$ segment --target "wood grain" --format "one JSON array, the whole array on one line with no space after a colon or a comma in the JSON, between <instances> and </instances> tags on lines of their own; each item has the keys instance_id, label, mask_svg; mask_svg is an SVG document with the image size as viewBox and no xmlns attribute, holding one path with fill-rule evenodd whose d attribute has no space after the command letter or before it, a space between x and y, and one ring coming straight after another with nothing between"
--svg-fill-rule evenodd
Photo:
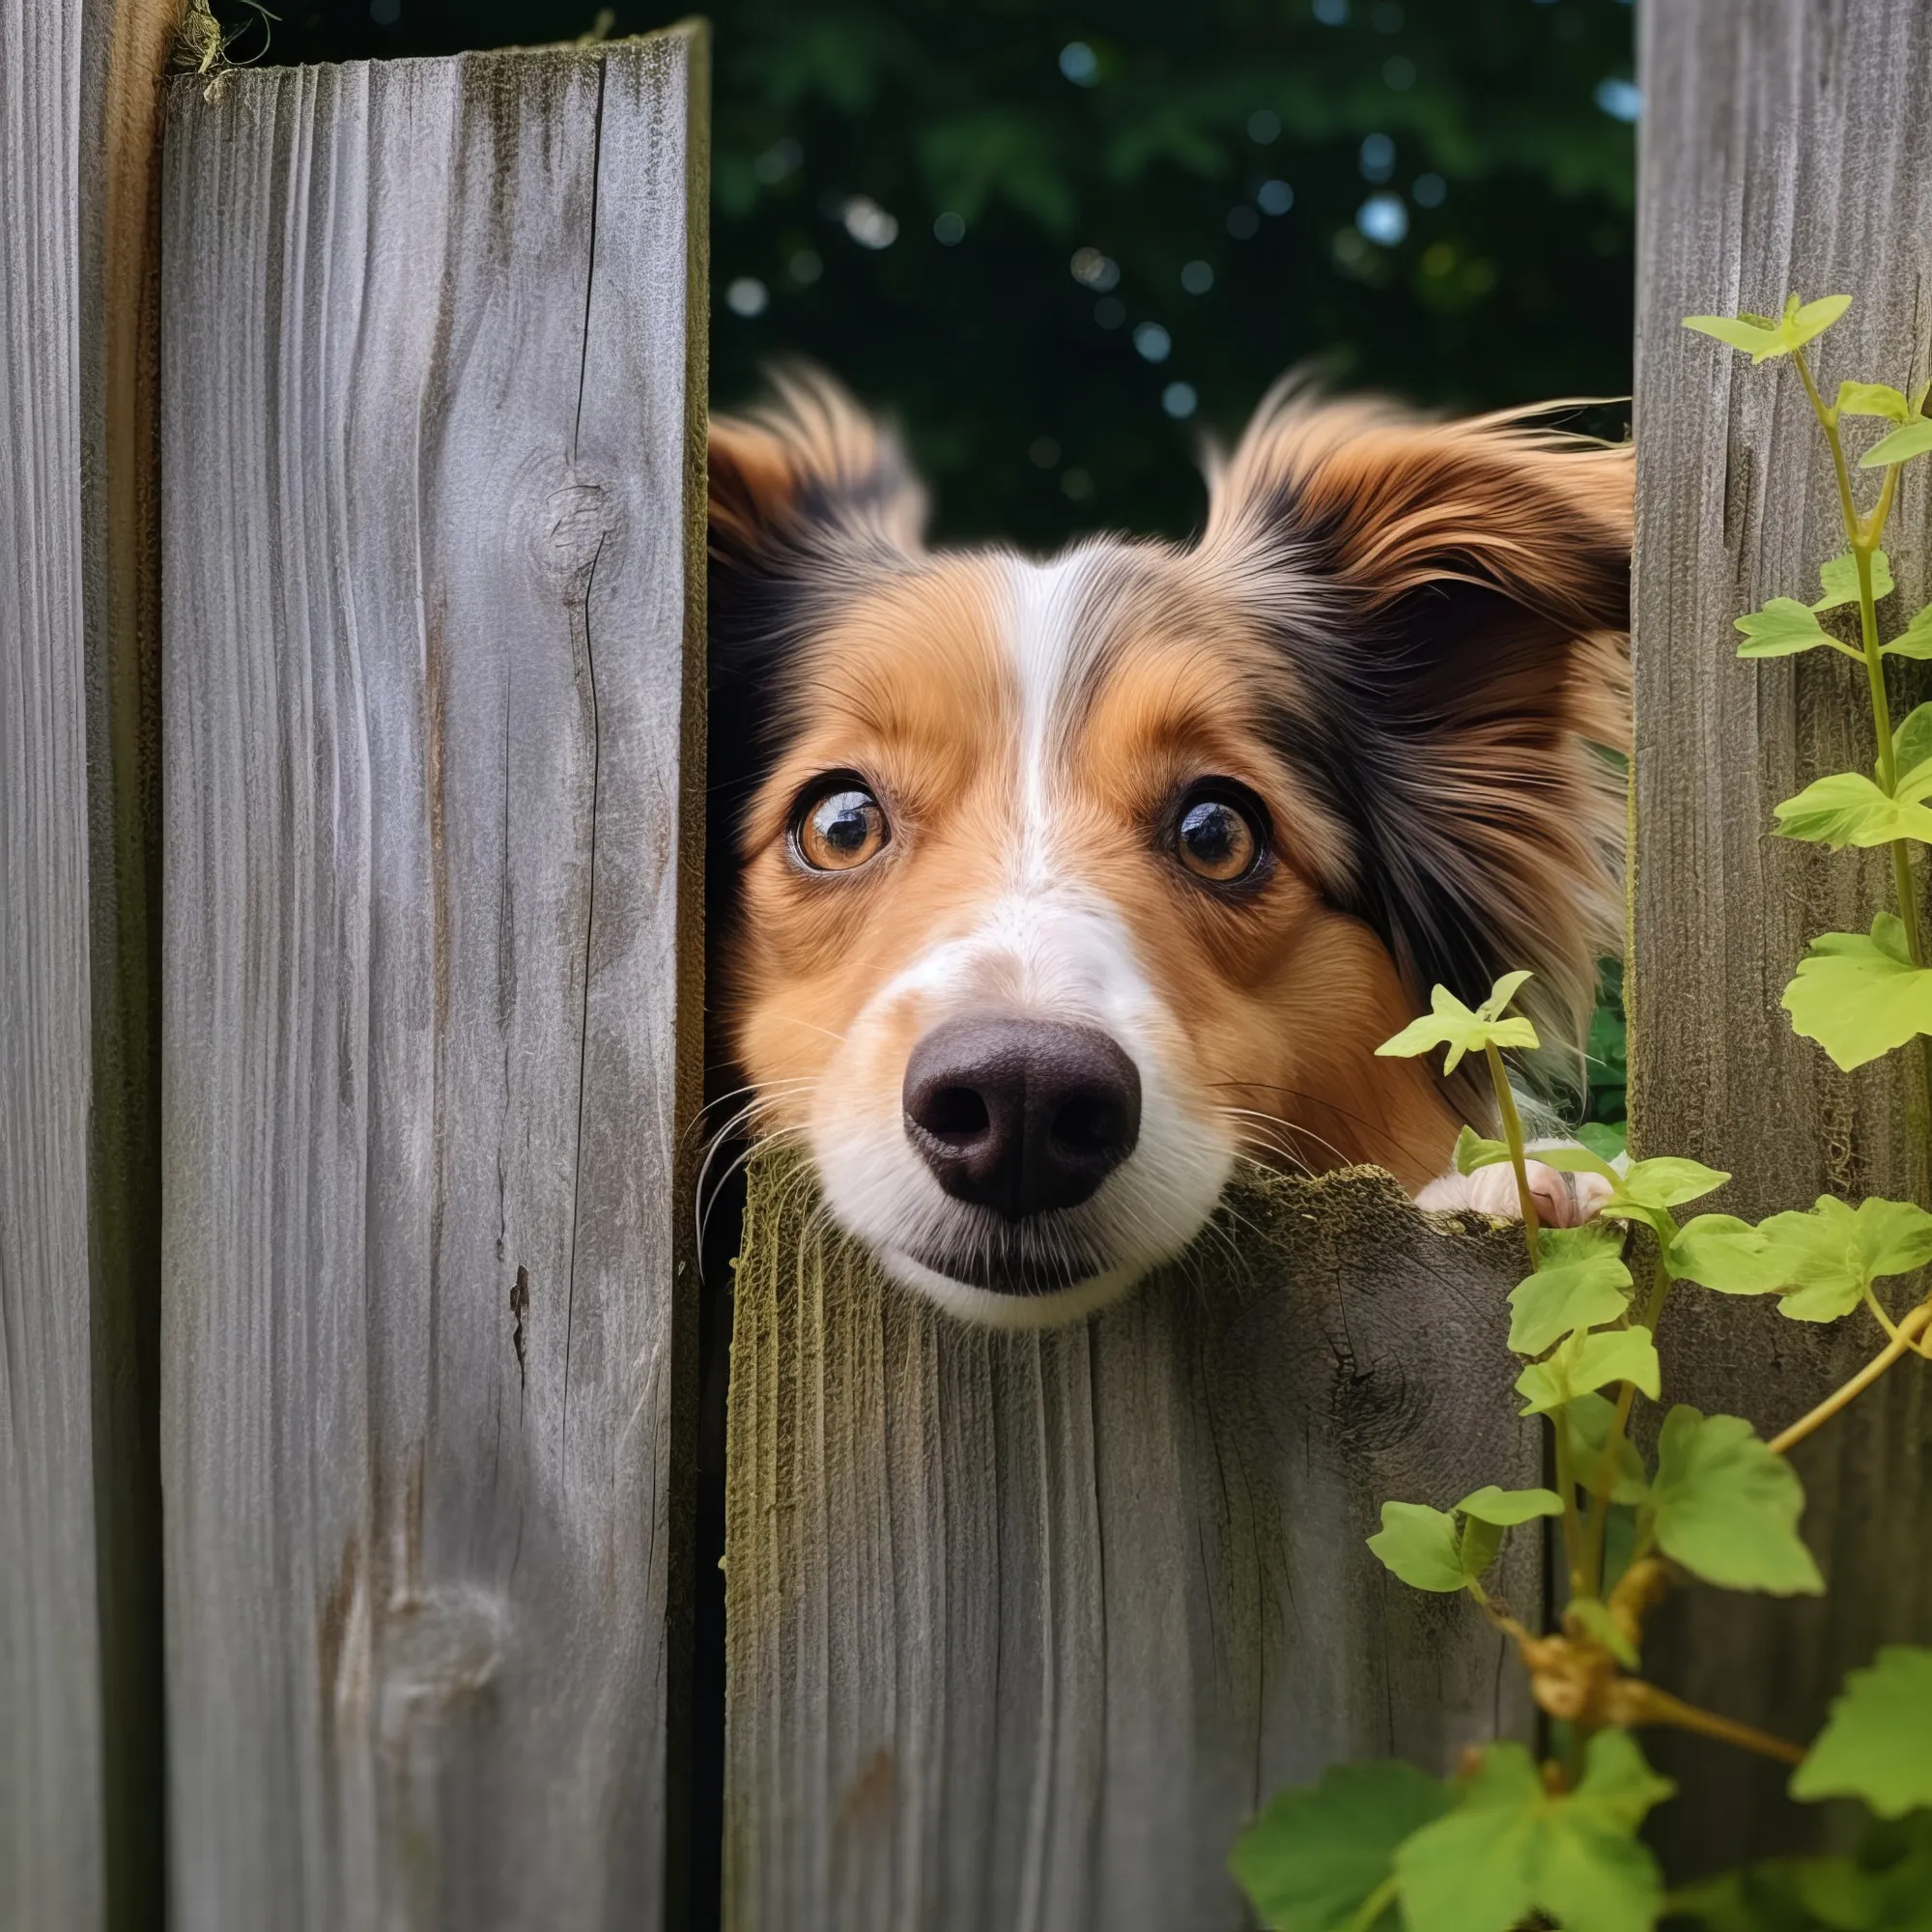
<instances>
[{"instance_id":1,"label":"wood grain","mask_svg":"<svg viewBox=\"0 0 1932 1932\"><path fill-rule=\"evenodd\" d=\"M1732 618L1776 595L1813 596L1818 563L1844 548L1833 485L1796 371L1786 362L1759 367L1679 326L1684 314L1776 309L1787 292L1853 294L1854 309L1814 351L1822 387L1850 376L1902 384L1932 375L1932 126L1919 108L1932 82L1932 12L1879 0L1697 0L1642 13L1637 372L1636 714L1630 1102L1639 1151L1694 1155L1738 1177L1711 1205L1752 1217L1833 1194L1928 1198L1902 1055L1847 1077L1791 1031L1778 999L1807 941L1824 930L1864 929L1890 891L1883 855L1832 855L1772 837L1772 806L1825 772L1867 767L1874 753L1861 673L1832 653L1755 665L1737 662ZM1833 1585L1829 1603L1775 1603L1698 1592L1675 1605L1646 1662L1680 1692L1799 1738L1812 1732L1841 1673L1885 1639L1932 1639L1932 1385L1910 1368L1894 1375L1796 1459L1812 1496L1805 1528ZM1671 1397L1781 1427L1876 1350L1869 1323L1808 1330L1758 1304L1681 1292L1660 1331ZM1820 1819L1780 1800L1781 1774L1687 1744L1666 1753L1687 1793L1659 1816L1662 1840L1686 1869L1800 1844ZM1932 594L1932 510L1924 465L1910 466L1887 541L1901 588L1882 613L1888 635ZM1893 715L1927 695L1921 667L1898 668Z\"/></svg>"},{"instance_id":2,"label":"wood grain","mask_svg":"<svg viewBox=\"0 0 1932 1932\"><path fill-rule=\"evenodd\" d=\"M697 1070L694 826L701 824L700 594L691 575L701 501L701 284L702 166L690 148L702 39L691 30L611 46L238 74L169 90L163 246L165 856L163 1427L175 1912L183 1926L643 1927L663 1922L673 1596L674 1385L693 1366L674 1343L690 1274L680 1158Z\"/></svg>"},{"instance_id":3,"label":"wood grain","mask_svg":"<svg viewBox=\"0 0 1932 1932\"><path fill-rule=\"evenodd\" d=\"M1273 1790L1345 1757L1397 1753L1446 1773L1467 1741L1532 1730L1523 1677L1474 1605L1398 1585L1363 1547L1388 1497L1447 1503L1487 1480L1526 1486L1542 1479L1536 1428L1515 1422L1504 1294L1522 1270L1513 1231L1453 1235L1415 1211L1387 1176L1366 1172L1243 1190L1185 1264L1090 1325L1037 1336L969 1330L884 1284L862 1256L825 1235L798 1170L768 1156L756 1163L737 1283L729 1430L726 1926L802 1931L1168 1932L1246 1922L1224 1861L1245 1817ZM1542 1560L1533 1535L1506 1553L1504 1586L1520 1608L1540 1607Z\"/></svg>"},{"instance_id":4,"label":"wood grain","mask_svg":"<svg viewBox=\"0 0 1932 1932\"><path fill-rule=\"evenodd\" d=\"M79 246L80 14L76 6L0 0L0 1920L28 1932L97 1925L102 1913L101 1752L93 1479L87 1173L90 1073L85 665L80 583Z\"/></svg>"}]
</instances>

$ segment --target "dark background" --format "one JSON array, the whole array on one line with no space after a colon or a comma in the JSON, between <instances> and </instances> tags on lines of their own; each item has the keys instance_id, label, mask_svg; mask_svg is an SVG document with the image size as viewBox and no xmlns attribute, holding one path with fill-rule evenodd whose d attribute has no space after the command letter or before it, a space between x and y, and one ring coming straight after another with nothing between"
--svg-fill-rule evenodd
<instances>
[{"instance_id":1,"label":"dark background","mask_svg":"<svg viewBox=\"0 0 1932 1932\"><path fill-rule=\"evenodd\" d=\"M1272 379L1315 357L1339 381L1458 408L1626 394L1630 379L1633 173L1632 8L1620 0L1133 0L1083 6L997 0L723 0L707 9L715 29L713 401L724 408L754 393L761 364L790 354L814 357L900 421L936 494L939 533L1048 545L1094 525L1185 534L1204 509L1195 456L1204 431L1231 439ZM423 54L647 30L669 17L654 8L505 0L277 0L283 17L269 22L241 0L216 0L236 58L290 62ZM1617 435L1621 405L1583 419Z\"/></svg>"}]
</instances>

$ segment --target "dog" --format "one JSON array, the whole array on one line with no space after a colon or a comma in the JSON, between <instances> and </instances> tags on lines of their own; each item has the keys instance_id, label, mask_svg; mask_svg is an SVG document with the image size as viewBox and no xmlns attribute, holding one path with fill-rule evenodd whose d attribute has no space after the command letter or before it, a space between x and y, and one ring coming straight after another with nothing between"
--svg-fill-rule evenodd
<instances>
[{"instance_id":1,"label":"dog","mask_svg":"<svg viewBox=\"0 0 1932 1932\"><path fill-rule=\"evenodd\" d=\"M1524 412L1449 422L1289 382L1264 400L1231 457L1210 459L1206 526L1188 545L1095 536L1042 561L1002 548L927 549L924 495L896 440L824 375L790 373L763 408L711 424L709 502L715 995L750 1133L803 1147L833 1218L903 1284L969 1321L1030 1327L1082 1319L1189 1246L1243 1161L1313 1171L1367 1162L1386 1168L1426 1207L1510 1207L1507 1170L1445 1174L1462 1123L1492 1124L1481 1071L1375 1056L1440 982L1473 1004L1506 969L1533 970L1524 999L1558 1080L1578 1075L1600 955L1620 946L1624 778L1608 756L1629 742L1630 451L1549 430ZM1593 1205L1540 1162L1533 1171L1546 1219L1573 1223Z\"/></svg>"}]
</instances>

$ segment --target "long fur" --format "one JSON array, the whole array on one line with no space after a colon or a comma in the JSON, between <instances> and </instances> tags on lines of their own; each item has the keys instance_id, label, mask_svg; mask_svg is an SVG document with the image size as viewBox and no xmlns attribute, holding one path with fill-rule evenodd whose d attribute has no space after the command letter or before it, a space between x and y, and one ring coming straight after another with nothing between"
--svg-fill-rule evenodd
<instances>
[{"instance_id":1,"label":"long fur","mask_svg":"<svg viewBox=\"0 0 1932 1932\"><path fill-rule=\"evenodd\" d=\"M1520 412L1436 422L1380 401L1331 401L1291 378L1264 401L1230 461L1213 463L1203 558L1240 582L1295 674L1278 712L1282 747L1355 835L1355 866L1336 896L1381 934L1419 1003L1438 981L1472 1004L1507 969L1534 971L1525 1000L1548 1048L1542 1070L1559 1084L1579 1086L1599 957L1620 950L1624 779L1606 753L1629 750L1629 560L1634 469L1629 449L1556 433ZM1288 579L1321 588L1320 619L1283 615ZM1456 1096L1467 1112L1486 1107L1482 1081L1467 1074Z\"/></svg>"}]
</instances>

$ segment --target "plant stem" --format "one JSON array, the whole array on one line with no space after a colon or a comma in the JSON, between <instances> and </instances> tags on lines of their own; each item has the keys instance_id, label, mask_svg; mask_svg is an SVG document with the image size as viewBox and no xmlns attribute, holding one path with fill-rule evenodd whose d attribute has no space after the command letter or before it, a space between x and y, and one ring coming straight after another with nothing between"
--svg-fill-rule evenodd
<instances>
[{"instance_id":1,"label":"plant stem","mask_svg":"<svg viewBox=\"0 0 1932 1932\"><path fill-rule=\"evenodd\" d=\"M1592 1486L1588 1525L1584 1595L1601 1595L1606 1544L1608 1513L1615 1478L1616 1452L1624 1440L1637 1390L1635 1384L1628 1381L1621 1383L1616 1407ZM1660 1236L1651 1290L1640 1324L1654 1333L1671 1282L1663 1261L1664 1238Z\"/></svg>"},{"instance_id":2,"label":"plant stem","mask_svg":"<svg viewBox=\"0 0 1932 1932\"><path fill-rule=\"evenodd\" d=\"M1399 1894L1399 1879L1392 1873L1380 1883L1347 1922L1344 1932L1370 1932Z\"/></svg>"},{"instance_id":3,"label":"plant stem","mask_svg":"<svg viewBox=\"0 0 1932 1932\"><path fill-rule=\"evenodd\" d=\"M1497 1047L1486 1043L1485 1050L1514 1172L1525 1235L1525 1242L1532 1270L1540 1268L1540 1226L1526 1173L1523 1133L1505 1066Z\"/></svg>"},{"instance_id":4,"label":"plant stem","mask_svg":"<svg viewBox=\"0 0 1932 1932\"><path fill-rule=\"evenodd\" d=\"M1825 404L1811 375L1804 353L1801 349L1794 352L1794 360L1799 370L1807 397L1826 437L1833 457L1843 523L1849 542L1856 546L1861 534L1861 526L1841 440L1837 432L1835 411Z\"/></svg>"},{"instance_id":5,"label":"plant stem","mask_svg":"<svg viewBox=\"0 0 1932 1932\"><path fill-rule=\"evenodd\" d=\"M1875 1358L1811 1410L1773 1439L1769 1445L1775 1453L1785 1454L1851 1402L1906 1353L1913 1352L1917 1338L1932 1325L1932 1302L1925 1302L1910 1313L1898 1325L1891 1341Z\"/></svg>"},{"instance_id":6,"label":"plant stem","mask_svg":"<svg viewBox=\"0 0 1932 1932\"><path fill-rule=\"evenodd\" d=\"M1882 788L1889 795L1895 791L1897 777L1893 733L1875 611L1872 561L1891 507L1898 466L1889 468L1870 520L1859 518L1835 411L1824 404L1802 351L1793 353L1808 398L1822 427L1832 455L1843 524L1854 560L1858 582L1861 633ZM1890 841L1894 894L1912 965L1921 969L1927 964L1918 898L1912 876L1910 840ZM1919 1125L1921 1145L1932 1159L1932 1037L1919 1035L1918 1048L1923 1114Z\"/></svg>"},{"instance_id":7,"label":"plant stem","mask_svg":"<svg viewBox=\"0 0 1932 1932\"><path fill-rule=\"evenodd\" d=\"M1898 1324L1893 1321L1868 1283L1863 1292L1863 1301L1889 1340L1895 1340L1899 1332Z\"/></svg>"},{"instance_id":8,"label":"plant stem","mask_svg":"<svg viewBox=\"0 0 1932 1932\"><path fill-rule=\"evenodd\" d=\"M1571 1596L1593 1595L1594 1591L1584 1588L1583 1525L1576 1498L1576 1481L1567 1430L1551 1417L1557 1489L1563 1504L1563 1539L1569 1588Z\"/></svg>"},{"instance_id":9,"label":"plant stem","mask_svg":"<svg viewBox=\"0 0 1932 1932\"><path fill-rule=\"evenodd\" d=\"M1690 1704L1649 1684L1631 1683L1623 1687L1627 1703L1627 1721L1640 1725L1665 1725L1705 1735L1789 1765L1801 1763L1805 1755L1805 1747L1756 1728Z\"/></svg>"}]
</instances>

